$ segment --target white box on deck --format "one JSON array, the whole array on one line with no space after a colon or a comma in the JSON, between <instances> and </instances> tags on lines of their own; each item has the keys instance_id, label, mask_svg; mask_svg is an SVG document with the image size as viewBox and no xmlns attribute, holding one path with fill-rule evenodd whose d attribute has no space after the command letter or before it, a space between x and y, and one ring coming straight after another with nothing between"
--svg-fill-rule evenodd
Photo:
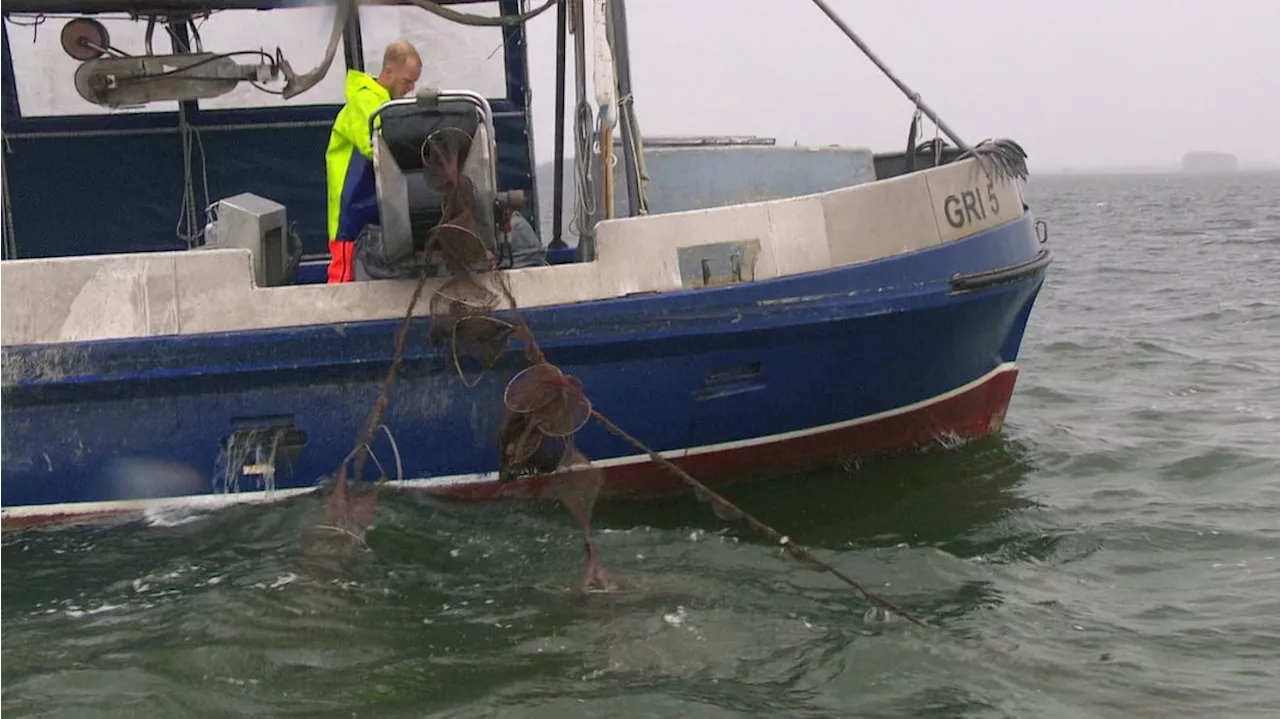
<instances>
[{"instance_id":1,"label":"white box on deck","mask_svg":"<svg viewBox=\"0 0 1280 719\"><path fill-rule=\"evenodd\" d=\"M289 244L287 240L287 213L283 205L248 192L218 201L216 212L215 246L219 248L245 248L251 251L255 284L260 287L277 286L291 281L284 274L289 262Z\"/></svg>"}]
</instances>

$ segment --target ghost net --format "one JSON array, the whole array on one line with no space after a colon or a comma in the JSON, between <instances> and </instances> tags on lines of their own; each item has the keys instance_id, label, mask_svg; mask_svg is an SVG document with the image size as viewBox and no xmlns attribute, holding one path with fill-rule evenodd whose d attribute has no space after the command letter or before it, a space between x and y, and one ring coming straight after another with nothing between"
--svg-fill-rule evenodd
<instances>
[{"instance_id":1,"label":"ghost net","mask_svg":"<svg viewBox=\"0 0 1280 719\"><path fill-rule=\"evenodd\" d=\"M769 526L747 514L594 409L581 381L549 362L523 318L499 261L498 235L509 232L514 203L499 201L472 149L474 137L460 130L446 127L431 134L422 146L422 167L429 187L443 195L443 219L431 230L420 258L424 268L397 336L395 358L355 448L337 473L338 486L329 505L334 522L367 522L373 505L347 481L347 469L354 459L355 477L360 477L369 443L380 425L415 308L425 288L426 267L443 268L449 276L429 298L431 346L446 350L461 381L472 388L500 361L512 339L519 343L528 366L509 379L503 395L503 415L497 435L500 482L510 482L534 476L549 476L549 494L560 501L580 525L587 556L584 590L607 590L615 586L602 566L590 532L591 513L605 476L574 444L574 437L592 418L681 480L722 519L741 522L780 545L791 556L846 583L877 607L922 626L929 624L873 592Z\"/></svg>"}]
</instances>

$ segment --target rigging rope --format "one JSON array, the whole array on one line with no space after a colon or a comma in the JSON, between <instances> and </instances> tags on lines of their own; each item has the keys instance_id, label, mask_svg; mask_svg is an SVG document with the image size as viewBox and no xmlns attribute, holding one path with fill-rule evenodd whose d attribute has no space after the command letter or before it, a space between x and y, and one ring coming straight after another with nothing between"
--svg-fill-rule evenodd
<instances>
[{"instance_id":1,"label":"rigging rope","mask_svg":"<svg viewBox=\"0 0 1280 719\"><path fill-rule=\"evenodd\" d=\"M590 254L582 259L594 259L595 254L592 222L597 210L595 186L591 171L593 137L595 132L594 115L587 99L585 56L585 35L584 0L569 0L571 4L570 22L575 44L575 108L574 131L574 160L575 200L574 213L569 225L580 247L585 240Z\"/></svg>"},{"instance_id":2,"label":"rigging rope","mask_svg":"<svg viewBox=\"0 0 1280 719\"><path fill-rule=\"evenodd\" d=\"M208 213L210 206L207 158L199 130L192 127L188 120L185 103L179 103L178 126L183 158L183 193L181 202L180 215L175 231L178 238L186 243L189 250L198 245L204 232L204 226L199 217L199 208L195 200L193 161L193 139L199 150L204 204L202 206Z\"/></svg>"},{"instance_id":3,"label":"rigging rope","mask_svg":"<svg viewBox=\"0 0 1280 719\"><path fill-rule=\"evenodd\" d=\"M970 147L960 139L920 98L919 94L913 91L900 80L893 73L870 49L835 12L824 0L811 0L863 53L892 82L928 116L930 120L962 150L966 150Z\"/></svg>"},{"instance_id":4,"label":"rigging rope","mask_svg":"<svg viewBox=\"0 0 1280 719\"><path fill-rule=\"evenodd\" d=\"M580 243L586 238L591 238L594 233L592 222L597 210L595 186L591 171L593 139L596 127L589 103L584 98L579 100L575 109L575 146L574 169L576 192L575 210L571 223L571 228Z\"/></svg>"},{"instance_id":5,"label":"rigging rope","mask_svg":"<svg viewBox=\"0 0 1280 719\"><path fill-rule=\"evenodd\" d=\"M650 205L647 191L649 179L646 168L643 152L643 141L635 111L633 94L629 93L618 100L620 118L627 127L633 154L635 158L635 166L630 169L632 174L636 177L638 186L639 208L631 208L633 214L646 215L650 213Z\"/></svg>"}]
</instances>

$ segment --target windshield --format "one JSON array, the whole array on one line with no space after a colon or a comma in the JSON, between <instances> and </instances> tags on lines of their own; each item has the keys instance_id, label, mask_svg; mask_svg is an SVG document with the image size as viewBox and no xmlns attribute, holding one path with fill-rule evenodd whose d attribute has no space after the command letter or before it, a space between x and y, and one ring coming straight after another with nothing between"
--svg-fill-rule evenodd
<instances>
[{"instance_id":1,"label":"windshield","mask_svg":"<svg viewBox=\"0 0 1280 719\"><path fill-rule=\"evenodd\" d=\"M382 50L392 40L405 39L417 46L424 62L419 86L472 90L494 100L507 97L503 30L498 27L473 27L454 23L414 7L362 6L359 12L365 72L376 75L382 63ZM61 34L73 16L9 15L5 17L6 43L12 62L21 117L35 117L177 112L178 103L172 100L112 108L86 100L76 86L76 72L82 63L64 51ZM244 53L262 51L273 57L278 49L297 72L305 72L321 63L335 13L333 7L298 7L267 10L222 10L194 20L192 50L213 53L242 53L235 61L243 63L259 62ZM289 101L278 95L283 83L279 79L264 84L243 82L224 94L197 100L199 109L214 110L342 104L346 65L342 51L319 84ZM92 17L106 29L112 50L131 56L147 55L147 22L122 15L96 15ZM162 55L174 54L175 42L163 24L156 24L149 54ZM478 3L469 12L500 15L498 2Z\"/></svg>"}]
</instances>

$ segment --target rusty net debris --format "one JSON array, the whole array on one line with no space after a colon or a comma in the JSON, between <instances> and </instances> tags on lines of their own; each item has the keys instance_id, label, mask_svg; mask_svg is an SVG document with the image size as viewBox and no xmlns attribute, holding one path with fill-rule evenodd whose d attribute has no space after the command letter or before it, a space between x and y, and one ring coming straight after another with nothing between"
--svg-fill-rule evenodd
<instances>
[{"instance_id":1,"label":"rusty net debris","mask_svg":"<svg viewBox=\"0 0 1280 719\"><path fill-rule=\"evenodd\" d=\"M422 146L424 172L430 187L444 195L442 220L431 231L420 259L425 265L444 265L449 277L429 296L430 344L446 350L462 383L473 387L499 362L513 339L520 344L527 364L508 381L503 396L503 417L497 436L500 481L509 482L532 476L549 476L549 493L563 503L580 525L588 559L584 589L607 589L614 586L601 565L590 532L590 516L605 475L575 444L575 436L592 418L690 487L699 500L710 504L719 518L743 523L780 545L789 555L848 584L875 606L922 626L929 624L873 592L772 528L750 516L596 410L578 378L565 373L546 358L521 315L505 274L499 268L496 236L510 230L511 210L481 188L465 169L472 138L459 129L434 132ZM381 391L353 451L337 472L338 487L329 506L334 522L367 523L372 507L347 481L347 468L354 461L354 477L361 478L364 458L385 409L416 306L424 290L427 274L423 271L396 339L396 354Z\"/></svg>"},{"instance_id":2,"label":"rusty net debris","mask_svg":"<svg viewBox=\"0 0 1280 719\"><path fill-rule=\"evenodd\" d=\"M499 435L500 475L504 481L531 474L545 474L583 460L574 450L573 435L589 421L592 408L580 381L548 363L520 314L504 273L499 272L496 233L510 231L510 209L499 210L496 217L484 210L492 206L463 167L472 139L460 130L444 130L431 134L422 150L428 185L445 195L443 219L428 237L427 250L446 266L450 277L430 296L431 342L436 347L448 343L448 353L463 384L474 386L501 359L511 338L519 340L529 366L511 379L504 393L505 412ZM496 311L509 312L512 322L495 317Z\"/></svg>"}]
</instances>

